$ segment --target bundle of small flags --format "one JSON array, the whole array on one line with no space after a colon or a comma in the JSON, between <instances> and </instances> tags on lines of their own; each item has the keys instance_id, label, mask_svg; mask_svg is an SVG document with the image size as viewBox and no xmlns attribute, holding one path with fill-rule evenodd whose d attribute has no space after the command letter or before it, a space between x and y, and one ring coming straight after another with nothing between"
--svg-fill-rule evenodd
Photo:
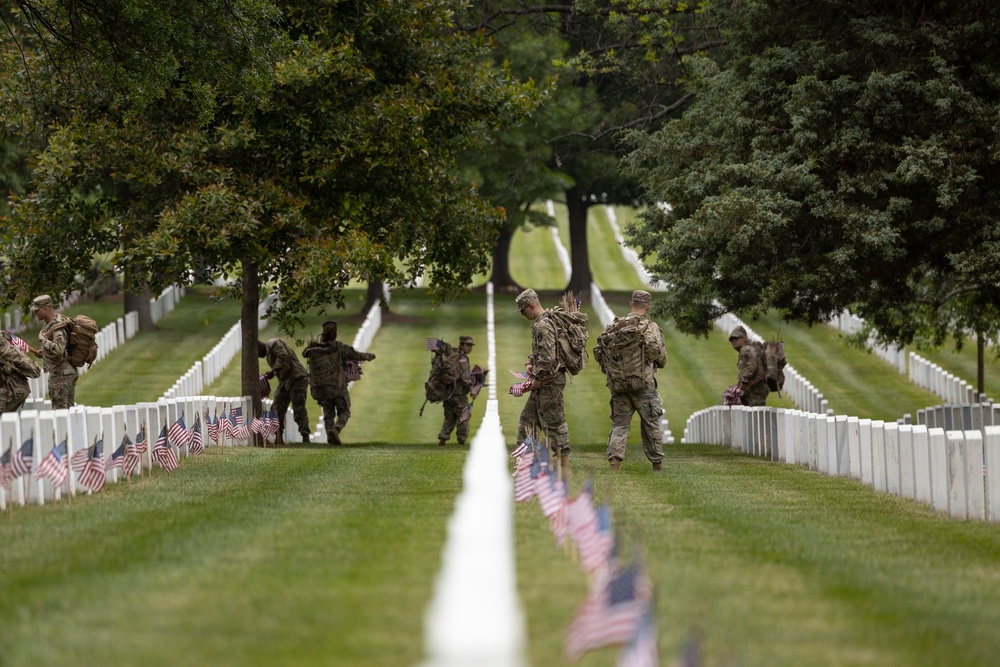
<instances>
[{"instance_id":1,"label":"bundle of small flags","mask_svg":"<svg viewBox=\"0 0 1000 667\"><path fill-rule=\"evenodd\" d=\"M353 360L348 360L344 362L344 367L346 378L349 382L355 382L361 379L362 372L360 363Z\"/></svg>"},{"instance_id":2,"label":"bundle of small flags","mask_svg":"<svg viewBox=\"0 0 1000 667\"><path fill-rule=\"evenodd\" d=\"M440 345L440 341L436 338L425 338L425 351L435 351L439 349Z\"/></svg>"},{"instance_id":3,"label":"bundle of small flags","mask_svg":"<svg viewBox=\"0 0 1000 667\"><path fill-rule=\"evenodd\" d=\"M10 333L10 341L13 346L25 354L30 354L30 346L24 340L12 333Z\"/></svg>"},{"instance_id":4,"label":"bundle of small flags","mask_svg":"<svg viewBox=\"0 0 1000 667\"><path fill-rule=\"evenodd\" d=\"M530 373L521 373L510 370L510 372L514 377L525 381L516 384L510 387L509 392L513 397L521 397L531 384L533 377Z\"/></svg>"},{"instance_id":5,"label":"bundle of small flags","mask_svg":"<svg viewBox=\"0 0 1000 667\"><path fill-rule=\"evenodd\" d=\"M259 374L259 380L261 395L262 398L266 398L270 396L271 392L271 387L268 378L265 374Z\"/></svg>"}]
</instances>

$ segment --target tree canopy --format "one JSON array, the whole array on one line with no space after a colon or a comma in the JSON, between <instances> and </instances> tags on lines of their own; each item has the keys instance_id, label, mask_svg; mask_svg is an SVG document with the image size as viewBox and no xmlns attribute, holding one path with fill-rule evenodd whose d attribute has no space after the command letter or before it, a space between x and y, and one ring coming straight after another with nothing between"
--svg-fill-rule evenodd
<instances>
[{"instance_id":1,"label":"tree canopy","mask_svg":"<svg viewBox=\"0 0 1000 667\"><path fill-rule=\"evenodd\" d=\"M357 3L157 0L82 3L72 0L44 4L60 10L40 24L29 0L23 0L5 45L3 95L9 107L1 113L7 126L40 136L45 146L33 161L34 190L14 202L2 300L9 302L39 291L68 292L94 252L112 252L134 283L154 286L238 274L252 265L281 298L275 316L289 326L307 309L328 305L351 280L381 279L398 285L428 270L441 297L463 288L485 265L503 215L457 178L456 156L467 147L486 145L499 130L525 117L537 103L531 86L514 80L504 68L490 65L483 36L453 30L453 5L446 1L402 3L366 0ZM185 12L210 13L213 23L202 26ZM86 20L72 23L84 7Z\"/></svg>"},{"instance_id":2,"label":"tree canopy","mask_svg":"<svg viewBox=\"0 0 1000 667\"><path fill-rule=\"evenodd\" d=\"M706 333L723 311L738 311L748 318L773 307L786 317L816 323L846 308L865 318L886 339L909 344L915 336L931 333L938 339L957 328L996 332L1000 290L1000 152L1000 43L1000 5L978 2L914 3L761 0L717 7L713 15L727 41L730 59L721 65L701 56L689 57L690 89L698 97L684 115L654 134L633 133L625 170L640 180L655 203L628 235L655 274L671 287L661 305L686 333Z\"/></svg>"}]
</instances>

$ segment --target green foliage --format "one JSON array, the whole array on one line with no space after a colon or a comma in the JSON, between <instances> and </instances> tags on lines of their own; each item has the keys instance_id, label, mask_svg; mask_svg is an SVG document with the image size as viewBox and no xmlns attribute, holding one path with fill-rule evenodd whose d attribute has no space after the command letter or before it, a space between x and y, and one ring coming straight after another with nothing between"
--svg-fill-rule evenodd
<instances>
[{"instance_id":1,"label":"green foliage","mask_svg":"<svg viewBox=\"0 0 1000 667\"><path fill-rule=\"evenodd\" d=\"M62 120L48 130L45 150L35 162L36 191L16 201L12 222L16 231L3 299L8 302L44 288L55 293L75 287L80 268L93 252L115 252L116 264L129 267L130 286L206 280L222 274L238 276L244 264L255 264L280 297L272 316L291 328L305 311L331 303L351 280L383 280L397 285L429 272L440 299L453 295L484 270L502 215L456 178L455 159L462 150L486 145L498 130L523 118L537 103L532 89L513 80L506 68L489 66L482 37L449 31L453 7L447 2L398 4L373 1L357 6L287 3L253 5L264 24L279 15L281 28L258 47L256 38L218 49L235 63L245 47L262 61L256 73L235 69L240 75L264 77L251 96L235 92L203 66L186 71L186 49L171 54L182 66L172 74L161 68L129 72L162 87L158 104L148 105L142 93L128 103L146 113L133 115L98 96L93 103L59 106ZM51 65L43 50L22 67L39 76ZM108 85L103 68L77 53L99 84ZM219 8L220 17L238 32L242 23Z\"/></svg>"},{"instance_id":2,"label":"green foliage","mask_svg":"<svg viewBox=\"0 0 1000 667\"><path fill-rule=\"evenodd\" d=\"M668 203L671 209L651 207L628 237L646 257L657 257L651 269L671 285L666 308L685 332L705 333L720 311L735 310L749 317L775 307L785 316L815 323L846 307L865 318L887 339L907 343L926 330L939 340L954 326L995 332L1000 280L996 145L1000 132L995 106L1000 80L996 77L1000 10L969 1L920 8L872 3L851 6L825 1L802 6L778 1L737 5L716 13L734 56L723 68L699 58L690 58L691 88L699 97L684 116L653 135L631 134L635 148L626 161L627 172L642 180L652 200Z\"/></svg>"}]
</instances>

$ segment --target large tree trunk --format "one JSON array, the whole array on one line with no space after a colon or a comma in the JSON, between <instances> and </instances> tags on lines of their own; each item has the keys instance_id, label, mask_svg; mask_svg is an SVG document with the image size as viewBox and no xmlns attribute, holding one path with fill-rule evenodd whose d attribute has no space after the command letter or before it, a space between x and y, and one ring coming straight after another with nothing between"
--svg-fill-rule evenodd
<instances>
[{"instance_id":1,"label":"large tree trunk","mask_svg":"<svg viewBox=\"0 0 1000 667\"><path fill-rule=\"evenodd\" d=\"M249 422L256 416L262 416L262 406L259 379L258 334L259 284L258 268L256 263L244 261L242 265L242 292L241 315L242 350L241 381L242 395L251 397L252 413L244 418ZM262 444L258 434L253 434L253 441L255 446Z\"/></svg>"},{"instance_id":2,"label":"large tree trunk","mask_svg":"<svg viewBox=\"0 0 1000 667\"><path fill-rule=\"evenodd\" d=\"M518 291L519 287L510 273L510 250L516 227L505 225L501 230L492 252L492 274L491 279L496 293L508 293Z\"/></svg>"},{"instance_id":3,"label":"large tree trunk","mask_svg":"<svg viewBox=\"0 0 1000 667\"><path fill-rule=\"evenodd\" d=\"M134 311L138 313L138 329L141 331L149 331L155 329L155 324L152 320L150 302L152 294L147 288L140 292L126 291L124 294L124 313L126 314ZM127 276L125 283L128 284Z\"/></svg>"},{"instance_id":4,"label":"large tree trunk","mask_svg":"<svg viewBox=\"0 0 1000 667\"><path fill-rule=\"evenodd\" d=\"M366 314L374 307L379 307L384 293L384 286L380 279L375 281L370 281L367 285L365 303L361 314Z\"/></svg>"},{"instance_id":5,"label":"large tree trunk","mask_svg":"<svg viewBox=\"0 0 1000 667\"><path fill-rule=\"evenodd\" d=\"M574 187L566 191L570 236L570 255L572 271L567 290L572 290L575 295L589 298L592 279L592 273L589 262L587 236L587 215L589 204L584 198L584 194L578 188Z\"/></svg>"}]
</instances>

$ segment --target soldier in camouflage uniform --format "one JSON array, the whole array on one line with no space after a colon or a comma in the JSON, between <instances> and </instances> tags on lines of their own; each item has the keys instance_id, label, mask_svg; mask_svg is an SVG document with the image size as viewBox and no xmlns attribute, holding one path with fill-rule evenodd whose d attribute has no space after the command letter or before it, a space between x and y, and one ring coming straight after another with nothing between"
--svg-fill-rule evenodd
<instances>
[{"instance_id":1,"label":"soldier in camouflage uniform","mask_svg":"<svg viewBox=\"0 0 1000 667\"><path fill-rule=\"evenodd\" d=\"M627 393L611 392L610 402L612 426L607 445L607 456L612 470L619 470L625 454L633 414L637 411L640 417L643 452L656 472L661 470L664 456L662 446L662 432L660 421L663 411L662 399L659 394L655 377L655 371L665 366L667 359L663 335L657 324L648 317L651 301L650 293L643 290L635 290L630 301L630 313L623 319L636 320L645 325L643 350L645 387L639 391ZM605 368L597 354L600 348L595 348L595 359Z\"/></svg>"},{"instance_id":2,"label":"soldier in camouflage uniform","mask_svg":"<svg viewBox=\"0 0 1000 667\"><path fill-rule=\"evenodd\" d=\"M42 358L44 372L48 373L48 390L53 409L68 408L75 405L75 388L78 376L77 370L68 360L66 355L69 338L69 318L55 311L51 297L47 295L40 295L31 302L30 309L39 321L44 323L39 335L40 349L31 348L31 352L36 356Z\"/></svg>"},{"instance_id":3,"label":"soldier in camouflage uniform","mask_svg":"<svg viewBox=\"0 0 1000 667\"><path fill-rule=\"evenodd\" d=\"M0 338L0 412L15 412L22 407L30 393L28 378L36 378L40 376L42 370L28 356L10 342L10 333L4 330Z\"/></svg>"},{"instance_id":4,"label":"soldier in camouflage uniform","mask_svg":"<svg viewBox=\"0 0 1000 667\"><path fill-rule=\"evenodd\" d=\"M461 420L468 407L468 397L472 387L472 380L468 356L474 346L473 338L469 336L460 336L458 361L460 370L458 379L456 379L451 395L443 401L444 420L439 435L438 446L444 446L450 437L452 431L455 430L458 444L463 446L467 441L470 419Z\"/></svg>"},{"instance_id":5,"label":"soldier in camouflage uniform","mask_svg":"<svg viewBox=\"0 0 1000 667\"><path fill-rule=\"evenodd\" d=\"M747 406L765 406L769 389L766 379L765 364L760 350L749 340L746 330L743 326L737 326L730 334L729 340L733 348L739 352L737 367L738 371L738 385L742 391L742 403Z\"/></svg>"},{"instance_id":6,"label":"soldier in camouflage uniform","mask_svg":"<svg viewBox=\"0 0 1000 667\"><path fill-rule=\"evenodd\" d=\"M337 323L333 321L323 322L323 330L319 340L310 342L303 353L309 367L312 397L322 406L324 414L324 423L330 445L341 445L340 434L350 417L350 397L345 369L345 363L349 361L357 362L374 360L377 355L358 351L351 346L337 340Z\"/></svg>"},{"instance_id":7,"label":"soldier in camouflage uniform","mask_svg":"<svg viewBox=\"0 0 1000 667\"><path fill-rule=\"evenodd\" d=\"M306 405L307 390L310 376L294 351L285 341L275 338L265 343L258 340L258 356L265 359L272 370L264 374L267 379L277 377L278 385L275 391L272 406L279 418L279 429L277 435L277 444L284 444L283 438L287 408L292 405L294 418L303 442L310 443L310 427Z\"/></svg>"},{"instance_id":8,"label":"soldier in camouflage uniform","mask_svg":"<svg viewBox=\"0 0 1000 667\"><path fill-rule=\"evenodd\" d=\"M558 455L563 468L568 470L570 450L569 432L565 414L563 393L566 383L566 372L557 355L557 328L548 311L541 307L536 291L527 288L516 298L516 310L532 322L532 351L529 357L527 370L533 378L527 388L531 392L519 418L518 437L519 442L534 428L540 429L545 435L553 455Z\"/></svg>"}]
</instances>

